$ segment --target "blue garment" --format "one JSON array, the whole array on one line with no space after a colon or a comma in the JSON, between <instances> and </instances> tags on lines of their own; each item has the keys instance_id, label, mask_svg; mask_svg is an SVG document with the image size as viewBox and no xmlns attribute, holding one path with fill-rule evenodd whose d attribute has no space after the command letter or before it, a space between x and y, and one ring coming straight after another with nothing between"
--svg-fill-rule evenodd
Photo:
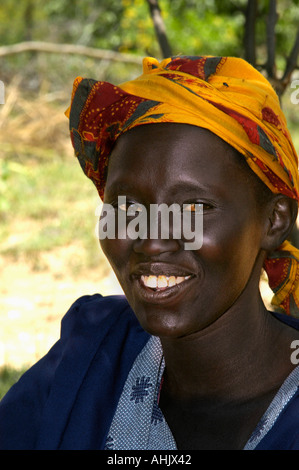
<instances>
[{"instance_id":1,"label":"blue garment","mask_svg":"<svg viewBox=\"0 0 299 470\"><path fill-rule=\"evenodd\" d=\"M165 365L161 343L159 338L152 336L137 357L131 369L122 392L120 398L107 438L105 449L112 450L177 450L176 443L162 412L158 404L162 378Z\"/></svg>"},{"instance_id":2,"label":"blue garment","mask_svg":"<svg viewBox=\"0 0 299 470\"><path fill-rule=\"evenodd\" d=\"M44 358L23 375L19 382L11 388L0 404L0 449L75 449L104 449L109 441L108 435L121 395L134 362L151 337L140 326L126 299L122 296L103 297L98 294L91 296L84 296L76 301L62 320L60 339ZM265 450L299 450L299 391L297 390L272 427L255 449ZM276 316L299 330L299 320L284 316ZM150 383L144 383L148 388Z\"/></svg>"},{"instance_id":3,"label":"blue garment","mask_svg":"<svg viewBox=\"0 0 299 470\"><path fill-rule=\"evenodd\" d=\"M139 325L125 298L121 296L103 297L97 294L92 296L84 296L75 302L62 320L61 331L61 338L44 358L26 372L17 384L13 386L0 403L0 449L41 449L48 450L63 449L76 450L103 449L108 431L123 387L134 360L150 337Z\"/></svg>"},{"instance_id":4,"label":"blue garment","mask_svg":"<svg viewBox=\"0 0 299 470\"><path fill-rule=\"evenodd\" d=\"M158 403L161 386L161 382L165 365L162 348L159 337L151 337L136 359L130 371L121 395L108 435L105 448L111 450L177 450L176 442L161 410ZM298 391L299 377L299 364L284 381L254 430L243 450L256 450L263 439L272 428L276 421L282 414L285 408L291 401ZM295 433L291 436L287 432L286 439L294 441L299 440Z\"/></svg>"}]
</instances>

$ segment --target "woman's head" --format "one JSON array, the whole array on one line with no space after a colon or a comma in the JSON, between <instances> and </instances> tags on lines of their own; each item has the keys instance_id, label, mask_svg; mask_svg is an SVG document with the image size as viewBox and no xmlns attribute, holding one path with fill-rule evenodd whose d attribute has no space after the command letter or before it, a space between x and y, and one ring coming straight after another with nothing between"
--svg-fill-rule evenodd
<instances>
[{"instance_id":1,"label":"woman's head","mask_svg":"<svg viewBox=\"0 0 299 470\"><path fill-rule=\"evenodd\" d=\"M165 204L169 207L174 203L189 210L189 206L201 204L203 208L203 244L199 250L184 250L185 238L173 239L151 238L149 233L145 239L132 239L128 237L102 240L101 244L142 326L153 334L164 336L168 335L183 336L204 328L216 320L235 303L249 284L251 294L258 291L259 276L267 250L278 246L293 222L292 211L287 204L273 226L271 219L274 208L273 194L267 191L248 167L241 164L238 152L208 130L184 124L172 123L138 127L126 133L119 138L112 152L108 170L104 202L115 206L119 195L126 196L127 206L144 207L150 214L150 206ZM173 220L170 220L170 233L173 233ZM128 217L128 224L133 219ZM283 218L283 224L278 222Z\"/></svg>"},{"instance_id":2,"label":"woman's head","mask_svg":"<svg viewBox=\"0 0 299 470\"><path fill-rule=\"evenodd\" d=\"M263 207L286 207L276 213L294 214L290 218L294 220L295 208L298 198L298 181L297 158L276 94L265 78L243 60L234 58L208 57L178 57L164 60L160 63L154 59L144 59L144 75L119 87L103 82L79 79L75 81L70 117L70 125L73 144L83 170L94 182L101 197L106 199L107 186L118 175L120 168L129 175L130 153L119 150L128 139L135 155L134 166L136 172L137 154L143 163L139 169L138 182L142 176L157 180L157 194L167 187L167 175L176 173L179 167L183 175L187 167L190 171L189 154L200 151L204 140L206 150L208 141L213 148L216 141L226 148L233 158L238 159L241 155L248 168L246 179L252 182L256 194L262 197L265 204L256 204L257 214L263 212ZM281 295L279 302L288 311L289 292L280 291L280 273L290 271L286 265L294 261L285 253L268 263L270 270L278 267L279 275L273 275L274 287ZM282 232L286 237L291 225L284 220L285 227L276 241L276 246L271 242L266 252L277 247L278 241L283 241ZM245 176L246 171L239 159L240 165L235 160L234 169ZM175 163L167 162L167 168L161 169L162 162L170 155ZM208 162L204 163L204 172L200 174L202 182L208 172ZM154 160L157 167L155 177L150 164ZM137 138L143 133L149 138L144 142ZM159 153L158 142L164 159L156 160ZM221 155L217 165L224 167ZM178 125L180 140L174 130ZM213 176L219 173L214 165ZM194 143L191 149L187 137ZM227 186L238 184L227 181ZM149 158L148 162L144 160L144 154ZM285 203L291 199L296 203ZM244 183L243 189L250 186ZM182 150L177 154L177 147ZM249 166L255 174L250 173ZM152 153L155 148L155 159Z\"/></svg>"}]
</instances>

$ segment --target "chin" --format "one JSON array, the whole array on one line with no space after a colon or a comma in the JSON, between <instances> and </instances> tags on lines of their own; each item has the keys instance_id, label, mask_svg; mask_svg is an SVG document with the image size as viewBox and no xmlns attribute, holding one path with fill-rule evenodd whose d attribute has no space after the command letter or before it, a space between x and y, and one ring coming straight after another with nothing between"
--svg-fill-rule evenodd
<instances>
[{"instance_id":1,"label":"chin","mask_svg":"<svg viewBox=\"0 0 299 470\"><path fill-rule=\"evenodd\" d=\"M196 331L196 327L190 323L184 316L184 314L177 311L164 309L152 305L144 307L134 305L132 308L142 328L153 336L157 336L161 338L177 339L188 335L194 331Z\"/></svg>"}]
</instances>

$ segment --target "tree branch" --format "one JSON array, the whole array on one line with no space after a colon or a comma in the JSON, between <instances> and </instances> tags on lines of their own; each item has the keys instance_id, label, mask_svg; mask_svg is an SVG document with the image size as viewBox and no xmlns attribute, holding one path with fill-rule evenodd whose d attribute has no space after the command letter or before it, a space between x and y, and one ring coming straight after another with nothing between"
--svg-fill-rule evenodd
<instances>
[{"instance_id":1,"label":"tree branch","mask_svg":"<svg viewBox=\"0 0 299 470\"><path fill-rule=\"evenodd\" d=\"M112 51L93 48L80 45L50 43L38 41L28 41L24 42L0 47L0 57L27 52L30 51L51 53L60 54L76 54L97 59L102 59L106 60L140 65L142 62L142 58L129 54L121 53Z\"/></svg>"},{"instance_id":2,"label":"tree branch","mask_svg":"<svg viewBox=\"0 0 299 470\"><path fill-rule=\"evenodd\" d=\"M299 55L299 27L297 33L295 40L292 50L289 57L288 57L284 74L282 78L282 82L287 86L291 78L291 76L293 72L297 67L298 69L297 63Z\"/></svg>"},{"instance_id":3,"label":"tree branch","mask_svg":"<svg viewBox=\"0 0 299 470\"><path fill-rule=\"evenodd\" d=\"M164 58L171 57L172 53L171 47L168 41L165 25L162 17L160 8L157 0L146 0L149 6L150 12L158 40L162 54Z\"/></svg>"}]
</instances>

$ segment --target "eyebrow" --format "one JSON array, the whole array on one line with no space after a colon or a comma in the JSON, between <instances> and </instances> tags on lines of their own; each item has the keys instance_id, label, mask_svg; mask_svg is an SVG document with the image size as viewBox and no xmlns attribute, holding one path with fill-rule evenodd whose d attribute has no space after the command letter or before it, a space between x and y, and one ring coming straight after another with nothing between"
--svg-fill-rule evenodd
<instances>
[{"instance_id":1,"label":"eyebrow","mask_svg":"<svg viewBox=\"0 0 299 470\"><path fill-rule=\"evenodd\" d=\"M207 197L222 198L224 195L222 188L214 184L209 184L199 183L195 181L179 181L169 188L169 193L172 197L178 194L183 193L187 198L189 193L189 197L194 199L203 197Z\"/></svg>"},{"instance_id":2,"label":"eyebrow","mask_svg":"<svg viewBox=\"0 0 299 470\"><path fill-rule=\"evenodd\" d=\"M172 187L171 185L170 190L169 190L171 194L175 194L182 191L194 194L195 192L202 191L206 192L211 190L213 186L208 186L200 184L196 182L185 181L181 181L177 183L175 183Z\"/></svg>"},{"instance_id":3,"label":"eyebrow","mask_svg":"<svg viewBox=\"0 0 299 470\"><path fill-rule=\"evenodd\" d=\"M176 183L169 188L169 192L174 194L181 191L193 193L199 190L208 191L214 186L205 186L200 184L196 182L185 181L181 181ZM136 186L134 183L130 183L121 181L116 181L118 182L113 183L107 188L107 192L111 193L109 192L120 194L125 193L129 193L136 190Z\"/></svg>"},{"instance_id":4,"label":"eyebrow","mask_svg":"<svg viewBox=\"0 0 299 470\"><path fill-rule=\"evenodd\" d=\"M125 182L118 181L114 183L113 182L110 186L106 186L105 191L107 193L111 196L111 194L114 195L125 195L126 193L130 193L135 190L136 190L136 186L133 184L129 184Z\"/></svg>"}]
</instances>

